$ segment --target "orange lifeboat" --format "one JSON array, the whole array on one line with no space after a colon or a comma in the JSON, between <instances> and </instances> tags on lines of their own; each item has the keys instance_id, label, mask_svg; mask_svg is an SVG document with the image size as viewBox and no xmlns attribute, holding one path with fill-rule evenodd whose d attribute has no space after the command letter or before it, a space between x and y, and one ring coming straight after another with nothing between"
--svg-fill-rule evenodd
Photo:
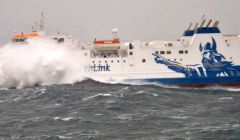
<instances>
[{"instance_id":1,"label":"orange lifeboat","mask_svg":"<svg viewBox=\"0 0 240 140\"><path fill-rule=\"evenodd\" d=\"M21 33L23 34L18 34L13 36L12 38L12 42L15 43L27 42L25 41L30 38L39 37L40 35L36 33L25 34Z\"/></svg>"},{"instance_id":2,"label":"orange lifeboat","mask_svg":"<svg viewBox=\"0 0 240 140\"><path fill-rule=\"evenodd\" d=\"M94 48L97 49L101 49L99 50L104 49L105 50L106 49L110 50L114 50L120 47L120 40L118 39L114 39L112 40L95 40L94 43Z\"/></svg>"},{"instance_id":3,"label":"orange lifeboat","mask_svg":"<svg viewBox=\"0 0 240 140\"><path fill-rule=\"evenodd\" d=\"M99 45L113 44L119 44L120 42L120 40L116 39L112 40L96 40L95 39L94 44Z\"/></svg>"}]
</instances>

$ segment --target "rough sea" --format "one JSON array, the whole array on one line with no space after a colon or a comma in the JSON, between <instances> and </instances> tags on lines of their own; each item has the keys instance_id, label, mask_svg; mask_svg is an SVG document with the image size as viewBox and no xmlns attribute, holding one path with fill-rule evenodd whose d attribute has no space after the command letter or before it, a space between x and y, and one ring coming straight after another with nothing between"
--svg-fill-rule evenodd
<instances>
[{"instance_id":1,"label":"rough sea","mask_svg":"<svg viewBox=\"0 0 240 140\"><path fill-rule=\"evenodd\" d=\"M240 139L240 89L234 88L222 88L218 87L206 89L187 89L156 86L157 85L138 85L116 84L106 84L97 82L90 80L85 81L71 85L62 85L40 86L18 89L4 89L0 91L0 140L100 140L176 140L195 140L199 139L236 140Z\"/></svg>"},{"instance_id":2,"label":"rough sea","mask_svg":"<svg viewBox=\"0 0 240 140\"><path fill-rule=\"evenodd\" d=\"M240 88L220 87L203 88L203 89L169 87L159 85L115 83L98 82L95 80L90 80L85 78L80 64L84 61L75 49L74 51L47 43L30 43L27 45L15 46L9 45L3 46L0 50L0 133L0 140L200 140L204 139L211 140L240 140Z\"/></svg>"}]
</instances>

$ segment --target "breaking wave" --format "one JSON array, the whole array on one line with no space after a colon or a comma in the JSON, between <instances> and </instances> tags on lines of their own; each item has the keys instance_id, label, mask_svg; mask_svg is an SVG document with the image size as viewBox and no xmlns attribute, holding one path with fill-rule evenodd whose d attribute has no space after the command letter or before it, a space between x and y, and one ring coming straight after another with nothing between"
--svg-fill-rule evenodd
<instances>
[{"instance_id":1,"label":"breaking wave","mask_svg":"<svg viewBox=\"0 0 240 140\"><path fill-rule=\"evenodd\" d=\"M25 44L12 44L10 43L0 48L0 88L19 88L32 86L37 85L65 84L70 84L84 80L86 76L84 72L85 63L85 59L82 53L80 52L81 50L71 48L70 46L66 46L58 44L52 41L44 39L38 40L30 40Z\"/></svg>"}]
</instances>

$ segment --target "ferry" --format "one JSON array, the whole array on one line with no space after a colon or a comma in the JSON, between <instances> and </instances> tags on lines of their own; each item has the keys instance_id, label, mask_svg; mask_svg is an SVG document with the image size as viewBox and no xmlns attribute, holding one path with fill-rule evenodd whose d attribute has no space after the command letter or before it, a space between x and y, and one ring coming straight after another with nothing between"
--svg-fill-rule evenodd
<instances>
[{"instance_id":1,"label":"ferry","mask_svg":"<svg viewBox=\"0 0 240 140\"><path fill-rule=\"evenodd\" d=\"M86 70L90 78L93 77L101 79L106 79L110 81L139 82L185 87L202 87L219 85L220 86L240 86L240 56L238 53L240 49L240 35L223 35L219 27L219 21L215 21L212 19L206 19L204 15L195 25L192 22L184 32L181 38L173 41L166 41L160 40L147 42L143 42L139 40L128 42L121 42L118 36L118 29L112 30L113 38L109 40L99 40L95 39L93 43L85 49L82 52L86 58Z\"/></svg>"},{"instance_id":2,"label":"ferry","mask_svg":"<svg viewBox=\"0 0 240 140\"><path fill-rule=\"evenodd\" d=\"M115 82L135 82L164 85L186 87L226 86L240 86L240 57L237 52L240 50L240 35L226 35L222 34L220 29L218 26L220 21L215 21L212 19L206 19L204 14L200 21L194 24L190 23L188 27L179 39L171 41L158 40L145 42L145 41L136 40L128 42L121 41L118 34L118 29L116 28L112 30L112 39L102 40L94 39L94 41L90 43L86 43L74 42L71 36L67 35L46 36L44 30L44 15L42 14L40 22L33 27L31 33L14 35L12 38L12 43L27 43L28 39L35 38L47 38L55 41L58 43L62 43L68 46L75 46L83 56L85 64L84 69L88 79L104 79L104 81Z\"/></svg>"}]
</instances>

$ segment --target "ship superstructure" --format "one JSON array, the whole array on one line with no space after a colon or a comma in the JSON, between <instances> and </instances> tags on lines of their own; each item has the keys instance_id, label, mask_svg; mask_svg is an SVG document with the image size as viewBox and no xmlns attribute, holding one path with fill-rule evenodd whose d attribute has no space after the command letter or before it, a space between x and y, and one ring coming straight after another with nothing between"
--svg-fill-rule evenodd
<instances>
[{"instance_id":1,"label":"ship superstructure","mask_svg":"<svg viewBox=\"0 0 240 140\"><path fill-rule=\"evenodd\" d=\"M32 27L31 31L29 33L25 33L23 32L19 34L16 34L12 36L12 42L15 43L20 44L24 44L28 43L28 40L33 39L47 39L53 41L54 41L59 44L65 45L66 46L75 47L79 47L80 45L79 41L78 40L74 40L73 37L68 34L66 34L60 33L60 31L55 35L47 35L45 32L45 19L43 11L41 14L40 20L36 22L35 23Z\"/></svg>"},{"instance_id":2,"label":"ship superstructure","mask_svg":"<svg viewBox=\"0 0 240 140\"><path fill-rule=\"evenodd\" d=\"M139 41L127 42L120 42L119 38L113 37L113 40L103 41L95 40L91 49L84 52L88 59L88 71L91 76L112 80L135 81L141 81L153 83L157 83L170 85L189 86L225 85L240 85L240 57L237 52L240 50L240 39L239 35L223 35L218 27L219 21L207 20L203 17L201 21L195 24L195 26L191 23L180 39L175 41L157 41L143 42ZM116 36L117 30L113 31L113 36Z\"/></svg>"}]
</instances>

